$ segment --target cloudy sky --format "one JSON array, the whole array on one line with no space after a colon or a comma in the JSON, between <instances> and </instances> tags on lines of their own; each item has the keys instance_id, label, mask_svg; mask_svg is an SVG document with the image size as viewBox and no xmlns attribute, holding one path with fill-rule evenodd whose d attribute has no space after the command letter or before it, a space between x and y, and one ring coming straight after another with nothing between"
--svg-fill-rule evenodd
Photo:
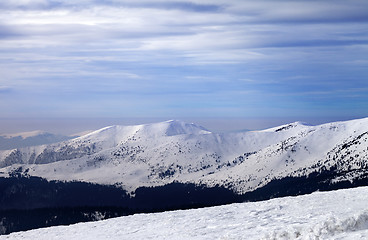
<instances>
[{"instance_id":1,"label":"cloudy sky","mask_svg":"<svg viewBox=\"0 0 368 240\"><path fill-rule=\"evenodd\" d=\"M280 118L301 119L345 119L368 116L368 0L287 1L209 0L147 0L143 1L113 0L8 0L0 2L0 118L192 118L222 118L265 119Z\"/></svg>"}]
</instances>

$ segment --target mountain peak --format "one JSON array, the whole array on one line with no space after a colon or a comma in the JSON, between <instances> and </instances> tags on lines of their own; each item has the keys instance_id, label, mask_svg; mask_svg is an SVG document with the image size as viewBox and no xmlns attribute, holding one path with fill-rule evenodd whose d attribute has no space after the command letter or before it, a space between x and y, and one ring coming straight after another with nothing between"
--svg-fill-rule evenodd
<instances>
[{"instance_id":1,"label":"mountain peak","mask_svg":"<svg viewBox=\"0 0 368 240\"><path fill-rule=\"evenodd\" d=\"M148 132L155 134L162 134L168 136L172 136L184 134L207 134L211 133L211 132L204 128L193 123L188 123L178 120L168 120L168 121L150 124L143 125L143 128Z\"/></svg>"},{"instance_id":2,"label":"mountain peak","mask_svg":"<svg viewBox=\"0 0 368 240\"><path fill-rule=\"evenodd\" d=\"M263 130L261 131L266 132L279 132L291 129L296 129L305 127L309 126L311 126L305 123L300 121L295 121L297 122L291 122L293 123L286 124L279 126Z\"/></svg>"},{"instance_id":3,"label":"mountain peak","mask_svg":"<svg viewBox=\"0 0 368 240\"><path fill-rule=\"evenodd\" d=\"M212 133L204 128L195 124L191 123L186 123L182 121L178 120L169 120L162 122L145 124L125 126L123 125L114 125L103 128L90 133L81 137L83 139L87 138L94 141L98 140L99 141L110 142L114 143L122 141L124 139L128 139L133 136L138 137L138 136L144 139L149 139L159 137L172 136L186 134L191 134L196 135L207 134Z\"/></svg>"}]
</instances>

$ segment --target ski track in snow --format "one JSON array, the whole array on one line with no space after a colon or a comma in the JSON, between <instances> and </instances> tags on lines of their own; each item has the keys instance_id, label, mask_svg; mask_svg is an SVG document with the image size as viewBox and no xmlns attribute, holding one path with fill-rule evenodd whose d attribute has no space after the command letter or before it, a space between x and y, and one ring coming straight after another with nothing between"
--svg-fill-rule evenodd
<instances>
[{"instance_id":1,"label":"ski track in snow","mask_svg":"<svg viewBox=\"0 0 368 240\"><path fill-rule=\"evenodd\" d=\"M8 235L0 236L0 240L7 239L69 239L181 239L350 239L368 239L368 186L358 188L325 192L318 192L308 195L293 197L288 197L259 202L240 203L200 209L184 210L147 214L139 214L100 221L76 224L68 226L60 226L15 233Z\"/></svg>"}]
</instances>

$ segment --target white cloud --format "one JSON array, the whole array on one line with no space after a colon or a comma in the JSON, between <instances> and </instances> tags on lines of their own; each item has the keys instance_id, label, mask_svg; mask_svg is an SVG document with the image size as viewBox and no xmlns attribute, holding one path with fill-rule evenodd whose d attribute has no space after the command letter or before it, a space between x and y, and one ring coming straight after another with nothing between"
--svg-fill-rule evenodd
<instances>
[{"instance_id":1,"label":"white cloud","mask_svg":"<svg viewBox=\"0 0 368 240\"><path fill-rule=\"evenodd\" d=\"M194 104L188 94L198 94L197 101L203 101L204 106L218 97L213 93L222 89L226 100L240 99L250 90L244 87L261 85L260 93L272 92L277 84L279 96L286 96L288 91L298 93L313 92L309 89L303 89L297 84L306 80L300 77L290 81L286 77L308 75L314 81L318 80L320 88L329 84L335 79L344 87L346 77L338 71L343 71L357 79L363 76L368 48L366 2L357 0L351 1L273 1L218 0L166 1L81 0L77 1L40 1L3 1L0 5L2 12L0 16L0 70L2 74L1 85L38 94L69 92L75 94L69 98L79 101L79 95L113 92L107 102L112 103L122 95L137 96L141 93L149 103L149 92L156 96L162 93L161 105L175 100L165 98L171 91L181 106L187 102ZM209 88L205 96L195 90ZM212 99L206 103L204 98ZM109 98L109 93L102 96ZM192 76L206 76L196 78Z\"/></svg>"}]
</instances>

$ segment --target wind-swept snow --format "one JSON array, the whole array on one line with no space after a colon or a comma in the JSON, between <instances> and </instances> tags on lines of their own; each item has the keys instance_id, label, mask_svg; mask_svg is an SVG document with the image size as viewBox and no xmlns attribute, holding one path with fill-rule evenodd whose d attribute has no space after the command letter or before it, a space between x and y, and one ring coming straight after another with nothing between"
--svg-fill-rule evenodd
<instances>
[{"instance_id":1,"label":"wind-swept snow","mask_svg":"<svg viewBox=\"0 0 368 240\"><path fill-rule=\"evenodd\" d=\"M60 226L15 233L5 236L0 236L0 240L5 239L36 239L40 240L57 239L61 240L82 239L171 239L269 239L368 239L368 186L359 188L340 190L329 192L318 192L308 195L275 199L266 201L235 204L199 209L174 211L161 213L145 214L140 214L95 222L83 223L67 226Z\"/></svg>"}]
</instances>

